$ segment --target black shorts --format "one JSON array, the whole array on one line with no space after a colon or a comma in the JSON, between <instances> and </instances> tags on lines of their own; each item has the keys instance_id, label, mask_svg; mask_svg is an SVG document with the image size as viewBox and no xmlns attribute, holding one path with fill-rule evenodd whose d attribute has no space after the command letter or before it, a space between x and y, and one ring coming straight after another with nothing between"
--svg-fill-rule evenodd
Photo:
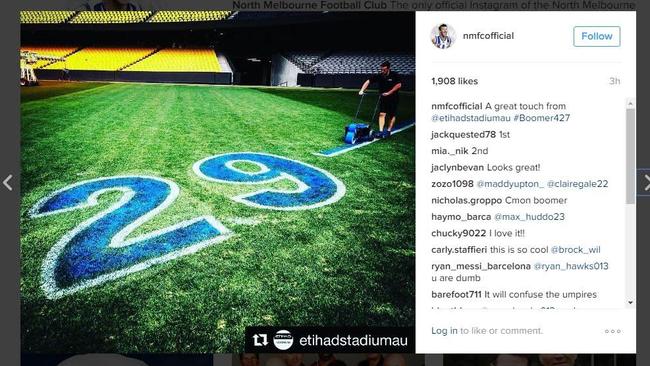
<instances>
[{"instance_id":1,"label":"black shorts","mask_svg":"<svg viewBox=\"0 0 650 366\"><path fill-rule=\"evenodd\" d=\"M396 114L399 98L396 94L395 96L381 97L380 101L379 112L381 113L385 113L390 116L395 116Z\"/></svg>"}]
</instances>

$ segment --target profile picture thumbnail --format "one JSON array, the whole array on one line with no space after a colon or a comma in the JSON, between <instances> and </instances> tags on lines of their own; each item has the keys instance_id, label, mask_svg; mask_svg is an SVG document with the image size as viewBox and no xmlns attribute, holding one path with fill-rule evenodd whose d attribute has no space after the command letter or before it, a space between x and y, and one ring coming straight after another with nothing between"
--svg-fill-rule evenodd
<instances>
[{"instance_id":1,"label":"profile picture thumbnail","mask_svg":"<svg viewBox=\"0 0 650 366\"><path fill-rule=\"evenodd\" d=\"M446 49L450 47L455 43L456 39L456 34L454 28L449 25L445 23L441 23L436 25L433 29L431 33L431 40L435 47L442 49Z\"/></svg>"}]
</instances>

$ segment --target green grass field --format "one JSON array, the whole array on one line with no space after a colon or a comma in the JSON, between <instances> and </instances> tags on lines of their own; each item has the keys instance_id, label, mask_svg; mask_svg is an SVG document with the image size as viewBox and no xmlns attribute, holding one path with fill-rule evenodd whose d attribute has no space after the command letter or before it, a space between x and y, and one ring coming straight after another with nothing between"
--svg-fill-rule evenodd
<instances>
[{"instance_id":1,"label":"green grass field","mask_svg":"<svg viewBox=\"0 0 650 366\"><path fill-rule=\"evenodd\" d=\"M330 158L311 154L341 144L343 128L353 117L358 100L355 90L225 87L182 85L70 83L46 83L39 87L21 89L22 135L21 227L22 241L22 346L24 352L51 353L115 352L230 352L242 350L246 325L410 326L414 325L415 179L414 128L367 146ZM83 180L125 174L152 175L177 182L181 194L172 205L133 234L141 234L202 215L213 215L235 233L230 239L197 252L53 301L46 298L41 288L41 267L49 249L68 231L116 201L119 193L102 194L99 206L41 218L30 218L27 211L39 200L58 189ZM229 199L238 194L255 191L260 187L226 185L202 180L191 171L195 162L210 155L241 151L265 152L287 157L324 169L342 181L348 190L342 199L330 205L306 211L275 211L249 207ZM399 119L414 119L414 94L402 93ZM371 116L374 103L367 102L361 115ZM289 188L293 183L283 180L272 185Z\"/></svg>"}]
</instances>

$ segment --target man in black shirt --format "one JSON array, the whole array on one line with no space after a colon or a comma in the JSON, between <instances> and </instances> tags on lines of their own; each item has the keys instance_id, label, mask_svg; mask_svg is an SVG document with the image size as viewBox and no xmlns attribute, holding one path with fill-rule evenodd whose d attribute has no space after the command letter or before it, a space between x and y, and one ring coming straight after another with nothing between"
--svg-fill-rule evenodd
<instances>
[{"instance_id":1,"label":"man in black shirt","mask_svg":"<svg viewBox=\"0 0 650 366\"><path fill-rule=\"evenodd\" d=\"M379 128L379 137L385 137L389 136L394 125L399 97L398 93L401 86L401 79L399 74L390 70L390 64L387 60L381 64L380 73L373 76L364 83L358 95L363 95L365 91L371 83L377 83L379 87L380 97L379 116L378 120ZM384 131L386 117L390 118L387 131Z\"/></svg>"}]
</instances>

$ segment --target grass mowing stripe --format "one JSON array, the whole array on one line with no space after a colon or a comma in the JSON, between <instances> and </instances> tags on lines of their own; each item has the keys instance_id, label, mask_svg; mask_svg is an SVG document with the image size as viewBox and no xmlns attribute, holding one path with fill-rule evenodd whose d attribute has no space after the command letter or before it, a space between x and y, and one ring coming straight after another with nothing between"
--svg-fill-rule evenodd
<instances>
[{"instance_id":1,"label":"grass mowing stripe","mask_svg":"<svg viewBox=\"0 0 650 366\"><path fill-rule=\"evenodd\" d=\"M108 83L90 82L73 82L51 81L40 81L40 87L21 87L21 103L26 103L43 99L54 98L67 95L92 91L93 89L108 86Z\"/></svg>"}]
</instances>

